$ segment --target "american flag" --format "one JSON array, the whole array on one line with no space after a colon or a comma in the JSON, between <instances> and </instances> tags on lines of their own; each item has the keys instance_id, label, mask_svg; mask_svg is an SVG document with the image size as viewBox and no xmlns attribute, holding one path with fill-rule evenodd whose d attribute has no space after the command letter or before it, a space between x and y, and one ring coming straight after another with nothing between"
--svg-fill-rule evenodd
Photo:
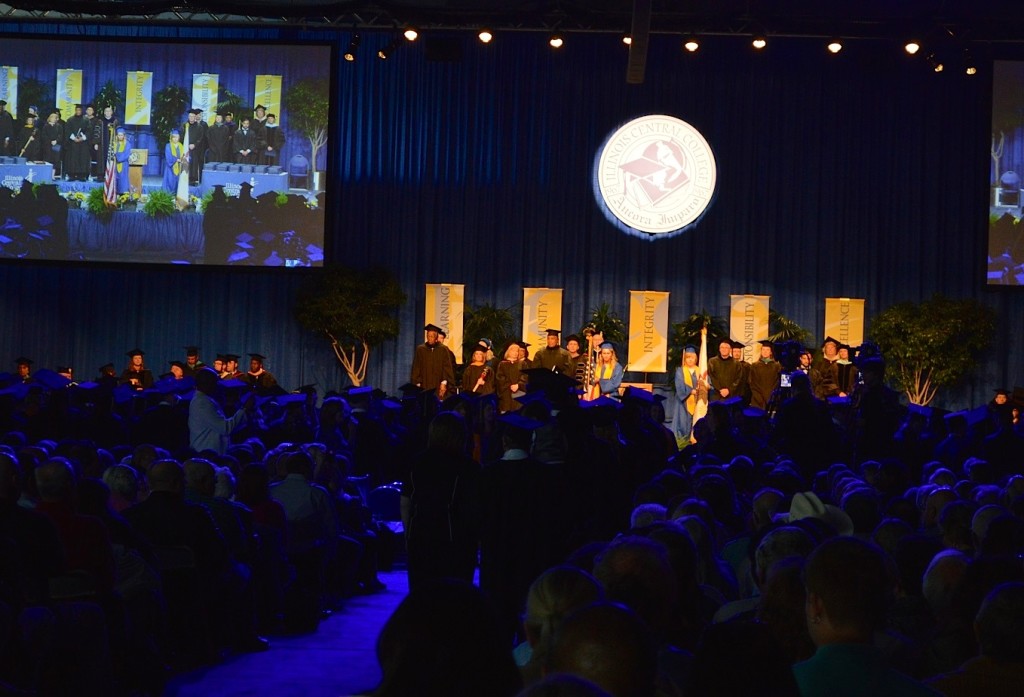
<instances>
[{"instance_id":1,"label":"american flag","mask_svg":"<svg viewBox=\"0 0 1024 697\"><path fill-rule=\"evenodd\" d=\"M115 167L114 144L114 130L113 126L108 126L110 133L110 144L107 155L104 183L104 198L107 203L111 205L115 205L117 194Z\"/></svg>"}]
</instances>

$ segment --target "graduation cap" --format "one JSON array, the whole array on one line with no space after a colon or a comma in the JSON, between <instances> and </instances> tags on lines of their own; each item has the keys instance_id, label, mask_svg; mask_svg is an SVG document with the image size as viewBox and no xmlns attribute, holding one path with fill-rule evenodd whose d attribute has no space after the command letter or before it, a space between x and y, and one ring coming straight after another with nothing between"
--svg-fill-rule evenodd
<instances>
[{"instance_id":1,"label":"graduation cap","mask_svg":"<svg viewBox=\"0 0 1024 697\"><path fill-rule=\"evenodd\" d=\"M52 390L58 390L66 388L72 381L52 370L44 369L40 369L34 373L33 377L36 382Z\"/></svg>"},{"instance_id":2,"label":"graduation cap","mask_svg":"<svg viewBox=\"0 0 1024 697\"><path fill-rule=\"evenodd\" d=\"M287 394L278 396L272 398L272 401L280 406L286 406L294 404L303 405L306 400L306 394Z\"/></svg>"},{"instance_id":3,"label":"graduation cap","mask_svg":"<svg viewBox=\"0 0 1024 697\"><path fill-rule=\"evenodd\" d=\"M442 328L438 330L438 334L443 337L447 338L447 332Z\"/></svg>"},{"instance_id":4,"label":"graduation cap","mask_svg":"<svg viewBox=\"0 0 1024 697\"><path fill-rule=\"evenodd\" d=\"M538 391L530 392L514 398L514 400L525 406L531 404L539 404L544 406L549 413L555 407L547 398L545 393Z\"/></svg>"},{"instance_id":5,"label":"graduation cap","mask_svg":"<svg viewBox=\"0 0 1024 697\"><path fill-rule=\"evenodd\" d=\"M479 345L481 345L485 347L487 351L493 350L493 343L490 339L486 338L482 338L478 340Z\"/></svg>"},{"instance_id":6,"label":"graduation cap","mask_svg":"<svg viewBox=\"0 0 1024 697\"><path fill-rule=\"evenodd\" d=\"M226 390L231 389L248 389L252 386L247 382L236 378L222 379L218 383L219 387Z\"/></svg>"},{"instance_id":7,"label":"graduation cap","mask_svg":"<svg viewBox=\"0 0 1024 697\"><path fill-rule=\"evenodd\" d=\"M748 406L743 409L742 413L744 417L754 420L763 419L766 415L765 410L756 407Z\"/></svg>"},{"instance_id":8,"label":"graduation cap","mask_svg":"<svg viewBox=\"0 0 1024 697\"><path fill-rule=\"evenodd\" d=\"M29 384L19 382L0 391L0 395L12 396L15 400L23 400L28 394L31 387Z\"/></svg>"},{"instance_id":9,"label":"graduation cap","mask_svg":"<svg viewBox=\"0 0 1024 697\"><path fill-rule=\"evenodd\" d=\"M403 399L408 398L415 398L424 391L422 388L412 383L405 383L397 389L401 392Z\"/></svg>"},{"instance_id":10,"label":"graduation cap","mask_svg":"<svg viewBox=\"0 0 1024 697\"><path fill-rule=\"evenodd\" d=\"M258 353L249 353L248 356L252 359L259 361L261 363L265 361L266 357Z\"/></svg>"},{"instance_id":11,"label":"graduation cap","mask_svg":"<svg viewBox=\"0 0 1024 697\"><path fill-rule=\"evenodd\" d=\"M581 340L579 336L575 334L570 334L565 337L565 342L567 343L574 340L577 344L582 344Z\"/></svg>"},{"instance_id":12,"label":"graduation cap","mask_svg":"<svg viewBox=\"0 0 1024 697\"><path fill-rule=\"evenodd\" d=\"M482 352L486 354L490 349L489 347L481 343L478 343L472 347L472 352L476 352L478 351Z\"/></svg>"},{"instance_id":13,"label":"graduation cap","mask_svg":"<svg viewBox=\"0 0 1024 697\"><path fill-rule=\"evenodd\" d=\"M683 349L683 353L690 353L697 354L697 348L691 344L687 344Z\"/></svg>"},{"instance_id":14,"label":"graduation cap","mask_svg":"<svg viewBox=\"0 0 1024 697\"><path fill-rule=\"evenodd\" d=\"M516 345L521 348L525 350L529 348L531 344L521 340L518 340L513 342Z\"/></svg>"},{"instance_id":15,"label":"graduation cap","mask_svg":"<svg viewBox=\"0 0 1024 697\"><path fill-rule=\"evenodd\" d=\"M469 402L470 398L467 393L458 393L446 397L441 403L441 411L456 411L461 406Z\"/></svg>"},{"instance_id":16,"label":"graduation cap","mask_svg":"<svg viewBox=\"0 0 1024 697\"><path fill-rule=\"evenodd\" d=\"M107 373L109 371L115 371L114 363L108 363L103 365L98 368L98 373L103 374Z\"/></svg>"},{"instance_id":17,"label":"graduation cap","mask_svg":"<svg viewBox=\"0 0 1024 697\"><path fill-rule=\"evenodd\" d=\"M728 408L736 407L742 405L743 401L741 397L737 396L733 396L723 400L718 400L717 403Z\"/></svg>"},{"instance_id":18,"label":"graduation cap","mask_svg":"<svg viewBox=\"0 0 1024 697\"><path fill-rule=\"evenodd\" d=\"M556 337L560 336L560 329L552 328L547 328L545 331L547 336L556 336Z\"/></svg>"},{"instance_id":19,"label":"graduation cap","mask_svg":"<svg viewBox=\"0 0 1024 697\"><path fill-rule=\"evenodd\" d=\"M987 405L982 405L969 410L966 414L966 419L969 426L975 426L983 422L989 418L989 410Z\"/></svg>"},{"instance_id":20,"label":"graduation cap","mask_svg":"<svg viewBox=\"0 0 1024 697\"><path fill-rule=\"evenodd\" d=\"M633 386L629 386L623 391L622 398L623 402L631 402L640 403L648 405L653 405L658 403L664 399L650 391Z\"/></svg>"},{"instance_id":21,"label":"graduation cap","mask_svg":"<svg viewBox=\"0 0 1024 697\"><path fill-rule=\"evenodd\" d=\"M177 129L172 129L169 133L170 136L179 136L180 138L180 131Z\"/></svg>"},{"instance_id":22,"label":"graduation cap","mask_svg":"<svg viewBox=\"0 0 1024 697\"><path fill-rule=\"evenodd\" d=\"M144 356L145 352L140 349L136 348L126 352L126 356L130 357L139 356Z\"/></svg>"},{"instance_id":23,"label":"graduation cap","mask_svg":"<svg viewBox=\"0 0 1024 697\"><path fill-rule=\"evenodd\" d=\"M223 360L227 362L229 361L238 363L240 356L236 354L223 354Z\"/></svg>"},{"instance_id":24,"label":"graduation cap","mask_svg":"<svg viewBox=\"0 0 1024 697\"><path fill-rule=\"evenodd\" d=\"M836 339L828 335L822 342L821 346L823 347L830 342L836 345L838 349L840 344L839 340Z\"/></svg>"},{"instance_id":25,"label":"graduation cap","mask_svg":"<svg viewBox=\"0 0 1024 697\"><path fill-rule=\"evenodd\" d=\"M438 326L431 323L427 323L423 328L423 331L428 332L432 331L440 334L444 331Z\"/></svg>"},{"instance_id":26,"label":"graduation cap","mask_svg":"<svg viewBox=\"0 0 1024 697\"><path fill-rule=\"evenodd\" d=\"M741 350L746 348L746 344L742 342L730 339L728 341L732 349L741 349Z\"/></svg>"},{"instance_id":27,"label":"graduation cap","mask_svg":"<svg viewBox=\"0 0 1024 697\"><path fill-rule=\"evenodd\" d=\"M69 373L73 371L73 368L70 366L57 366L54 371L59 374L65 373Z\"/></svg>"},{"instance_id":28,"label":"graduation cap","mask_svg":"<svg viewBox=\"0 0 1024 697\"><path fill-rule=\"evenodd\" d=\"M256 110L262 110L266 111L266 107L265 106L261 104L257 104L254 108L254 112Z\"/></svg>"},{"instance_id":29,"label":"graduation cap","mask_svg":"<svg viewBox=\"0 0 1024 697\"><path fill-rule=\"evenodd\" d=\"M756 342L763 346L766 346L770 348L774 348L774 342L769 339L764 339L766 340L759 340Z\"/></svg>"},{"instance_id":30,"label":"graduation cap","mask_svg":"<svg viewBox=\"0 0 1024 697\"><path fill-rule=\"evenodd\" d=\"M615 350L615 344L610 341L605 341L598 347L602 350L608 349L609 350Z\"/></svg>"},{"instance_id":31,"label":"graduation cap","mask_svg":"<svg viewBox=\"0 0 1024 697\"><path fill-rule=\"evenodd\" d=\"M168 362L171 367L177 367L182 370L186 370L187 368L186 363L176 360Z\"/></svg>"},{"instance_id":32,"label":"graduation cap","mask_svg":"<svg viewBox=\"0 0 1024 697\"><path fill-rule=\"evenodd\" d=\"M826 398L826 402L833 406L848 406L852 403L849 397L831 396Z\"/></svg>"},{"instance_id":33,"label":"graduation cap","mask_svg":"<svg viewBox=\"0 0 1024 697\"><path fill-rule=\"evenodd\" d=\"M199 347L195 346L185 346L186 356L198 356Z\"/></svg>"},{"instance_id":34,"label":"graduation cap","mask_svg":"<svg viewBox=\"0 0 1024 697\"><path fill-rule=\"evenodd\" d=\"M850 351L853 349L850 345L843 343L839 343L836 351L846 349L844 350Z\"/></svg>"},{"instance_id":35,"label":"graduation cap","mask_svg":"<svg viewBox=\"0 0 1024 697\"><path fill-rule=\"evenodd\" d=\"M122 127L118 127L115 132L117 133L115 134L126 134L126 129Z\"/></svg>"},{"instance_id":36,"label":"graduation cap","mask_svg":"<svg viewBox=\"0 0 1024 697\"><path fill-rule=\"evenodd\" d=\"M508 427L516 428L527 431L532 431L543 426L542 422L522 416L516 412L507 412L498 417L498 421Z\"/></svg>"},{"instance_id":37,"label":"graduation cap","mask_svg":"<svg viewBox=\"0 0 1024 697\"><path fill-rule=\"evenodd\" d=\"M23 356L14 359L14 364L17 366L23 366L21 365L29 366L33 365L34 362L30 359Z\"/></svg>"},{"instance_id":38,"label":"graduation cap","mask_svg":"<svg viewBox=\"0 0 1024 697\"><path fill-rule=\"evenodd\" d=\"M202 113L202 109L197 108L193 108L189 110L188 109L188 113L198 115Z\"/></svg>"},{"instance_id":39,"label":"graduation cap","mask_svg":"<svg viewBox=\"0 0 1024 697\"><path fill-rule=\"evenodd\" d=\"M621 408L621 402L604 395L592 400L580 401L580 406L586 410L599 410L602 408L617 410Z\"/></svg>"}]
</instances>

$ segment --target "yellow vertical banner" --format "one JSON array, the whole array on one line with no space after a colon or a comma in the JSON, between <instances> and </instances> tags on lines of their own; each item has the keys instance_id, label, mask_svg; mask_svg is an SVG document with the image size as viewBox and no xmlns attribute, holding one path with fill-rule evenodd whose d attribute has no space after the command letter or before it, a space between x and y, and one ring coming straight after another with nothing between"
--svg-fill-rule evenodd
<instances>
[{"instance_id":1,"label":"yellow vertical banner","mask_svg":"<svg viewBox=\"0 0 1024 697\"><path fill-rule=\"evenodd\" d=\"M425 314L425 324L434 324L444 329L447 335L446 346L453 351L459 364L463 362L462 352L463 340L464 301L464 284L433 284L429 283L424 285L426 290Z\"/></svg>"},{"instance_id":2,"label":"yellow vertical banner","mask_svg":"<svg viewBox=\"0 0 1024 697\"><path fill-rule=\"evenodd\" d=\"M125 125L150 125L151 119L152 91L152 72L140 71L127 71L126 90Z\"/></svg>"},{"instance_id":3,"label":"yellow vertical banner","mask_svg":"<svg viewBox=\"0 0 1024 697\"><path fill-rule=\"evenodd\" d=\"M743 360L752 363L758 360L760 356L759 347L755 342L767 338L769 333L769 302L770 296L756 295L731 295L730 328L730 337L735 341L744 343Z\"/></svg>"},{"instance_id":4,"label":"yellow vertical banner","mask_svg":"<svg viewBox=\"0 0 1024 697\"><path fill-rule=\"evenodd\" d=\"M825 298L825 337L837 338L841 343L856 347L863 343L864 335L864 322L865 300L849 298Z\"/></svg>"},{"instance_id":5,"label":"yellow vertical banner","mask_svg":"<svg viewBox=\"0 0 1024 697\"><path fill-rule=\"evenodd\" d=\"M0 66L0 98L8 103L6 109L17 121L18 85L18 68L15 66Z\"/></svg>"},{"instance_id":6,"label":"yellow vertical banner","mask_svg":"<svg viewBox=\"0 0 1024 697\"><path fill-rule=\"evenodd\" d=\"M74 114L74 105L82 102L82 69L58 69L57 74L55 106L61 113L61 118L66 120Z\"/></svg>"},{"instance_id":7,"label":"yellow vertical banner","mask_svg":"<svg viewBox=\"0 0 1024 697\"><path fill-rule=\"evenodd\" d=\"M666 372L668 344L668 318L669 292L649 291L630 291L629 333L627 370L642 372Z\"/></svg>"},{"instance_id":8,"label":"yellow vertical banner","mask_svg":"<svg viewBox=\"0 0 1024 697\"><path fill-rule=\"evenodd\" d=\"M254 99L253 106L262 104L266 109L267 113L272 113L280 117L281 113L281 91L282 75L258 74L255 77Z\"/></svg>"},{"instance_id":9,"label":"yellow vertical banner","mask_svg":"<svg viewBox=\"0 0 1024 697\"><path fill-rule=\"evenodd\" d=\"M208 123L213 123L218 102L219 74L200 73L202 74L193 74L192 95L192 108L198 108L203 110L204 116Z\"/></svg>"},{"instance_id":10,"label":"yellow vertical banner","mask_svg":"<svg viewBox=\"0 0 1024 697\"><path fill-rule=\"evenodd\" d=\"M546 346L546 329L551 328L561 329L562 289L556 288L536 287L532 288L524 287L523 292L523 310L522 339L531 345L530 356L538 347Z\"/></svg>"}]
</instances>

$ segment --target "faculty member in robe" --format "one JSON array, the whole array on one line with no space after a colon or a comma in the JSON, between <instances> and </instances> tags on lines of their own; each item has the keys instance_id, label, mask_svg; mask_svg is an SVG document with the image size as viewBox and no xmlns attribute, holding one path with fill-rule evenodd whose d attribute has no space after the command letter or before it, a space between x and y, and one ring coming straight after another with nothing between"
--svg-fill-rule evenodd
<instances>
[{"instance_id":1,"label":"faculty member in robe","mask_svg":"<svg viewBox=\"0 0 1024 697\"><path fill-rule=\"evenodd\" d=\"M438 339L441 328L429 322L424 328L426 339L424 343L417 346L414 355L411 372L410 382L425 391L436 391L439 398L442 398L447 391L449 384L454 383L454 374L449 350Z\"/></svg>"}]
</instances>

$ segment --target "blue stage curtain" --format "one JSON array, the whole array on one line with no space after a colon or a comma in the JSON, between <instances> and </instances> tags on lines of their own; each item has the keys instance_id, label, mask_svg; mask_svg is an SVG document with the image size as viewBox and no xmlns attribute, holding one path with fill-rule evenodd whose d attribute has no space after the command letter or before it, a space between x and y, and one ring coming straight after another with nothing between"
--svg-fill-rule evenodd
<instances>
[{"instance_id":1,"label":"blue stage curtain","mask_svg":"<svg viewBox=\"0 0 1024 697\"><path fill-rule=\"evenodd\" d=\"M893 47L867 46L837 57L826 56L817 41L778 40L762 55L751 55L740 38L715 40L696 56L684 56L671 37L653 37L644 85L625 84L626 55L614 36L573 36L561 52L552 52L536 34L506 36L486 47L465 36L461 63L426 61L422 45L406 46L385 62L366 60L336 66L339 95L328 203L331 218L329 258L352 265L384 265L396 271L410 299L400 311L401 337L374 352L368 380L390 392L407 380L414 345L422 339L424 282L465 283L467 304L520 308L523 286L564 287L563 330L577 330L593 307L605 301L625 319L630 289L669 290L671 323L702 309L725 317L731 293L770 294L772 307L821 337L826 296L864 297L869 317L898 301L926 299L936 292L979 299L995 308L1001 320L997 342L964 388L943 392L937 405L952 408L988 401L991 387L1024 384L1024 352L1012 348L1024 333L1024 294L984 289L989 162L989 90L987 80L934 74L919 61L905 60ZM137 344L166 360L180 357L180 346L199 342L208 358L215 350L258 351L271 357L270 368L287 388L316 381L322 391L344 382L326 342L297 329L290 308L303 273L7 265L0 268L6 291L0 309L2 355L31 355L47 365L69 360L97 366ZM656 111L676 115L700 129L716 153L719 177L716 201L696 228L671 239L648 241L624 235L606 220L594 201L590 168L605 136L626 120ZM362 42L367 56L389 37L370 34ZM650 374L656 384L671 375Z\"/></svg>"}]
</instances>

